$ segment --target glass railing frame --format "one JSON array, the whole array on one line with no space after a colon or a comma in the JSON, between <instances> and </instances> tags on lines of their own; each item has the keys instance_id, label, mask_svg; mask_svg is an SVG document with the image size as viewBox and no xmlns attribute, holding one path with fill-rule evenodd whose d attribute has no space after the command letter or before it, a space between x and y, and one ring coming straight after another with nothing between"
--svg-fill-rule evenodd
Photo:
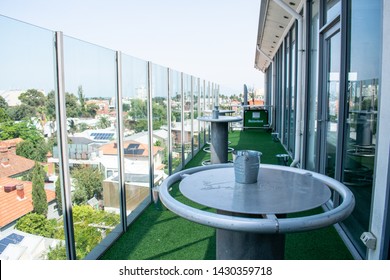
<instances>
[{"instance_id":1,"label":"glass railing frame","mask_svg":"<svg viewBox=\"0 0 390 280\"><path fill-rule=\"evenodd\" d=\"M150 199L141 203L140 207L131 217L127 215L126 206L125 169L123 145L124 141L124 121L122 117L123 111L123 90L122 55L120 51L110 49L115 55L115 89L114 93L116 118L117 125L115 131L117 138L118 176L120 211L120 223L94 248L87 255L84 259L96 259L122 234L127 231L128 227L153 201L154 169L153 146L153 108L152 104L153 62L147 61L147 95L148 99L147 106L149 153L148 163L149 169L149 181ZM180 78L179 82L181 98L181 139L182 161L179 170L172 170L172 141L171 137L172 131L172 109L171 105L172 89L172 69L165 66L167 73L167 86L168 102L167 110L168 136L167 142L168 148L168 171L169 175L184 168L185 164L189 162L205 143L206 129L198 125L198 147L194 149L194 123L199 121L194 120L194 103L196 103L197 116L203 115L208 103L212 101L216 90L216 84L210 82L182 72L176 71ZM53 35L52 47L54 55L54 68L53 73L55 77L54 85L57 133L55 132L58 143L59 179L61 183L62 204L65 238L64 242L67 259L73 260L77 259L76 252L72 208L71 180L69 172L69 148L67 126L67 118L65 92L65 74L64 55L66 51L64 45L64 34L60 31L52 31ZM184 104L185 100L183 82L185 74L189 76L190 85L187 85L187 90L190 90L191 106L190 118L191 126L191 157L185 159L184 132ZM197 94L194 98L194 83L197 83ZM206 101L206 95L211 99ZM195 97L198 102L193 102Z\"/></svg>"}]
</instances>

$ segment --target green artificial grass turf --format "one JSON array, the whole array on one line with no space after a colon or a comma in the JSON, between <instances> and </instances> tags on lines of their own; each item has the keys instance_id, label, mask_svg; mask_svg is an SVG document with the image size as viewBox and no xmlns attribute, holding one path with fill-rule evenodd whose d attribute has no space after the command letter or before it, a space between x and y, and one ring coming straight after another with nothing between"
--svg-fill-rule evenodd
<instances>
[{"instance_id":1,"label":"green artificial grass turf","mask_svg":"<svg viewBox=\"0 0 390 280\"><path fill-rule=\"evenodd\" d=\"M216 258L216 250L215 229L194 223L180 217L166 209L162 210L157 209L154 205L150 205L135 222L128 227L128 231L121 236L100 258L104 260L212 260ZM301 233L286 234L286 244L285 259L303 260L353 259L333 227ZM229 146L237 150L256 150L262 152L261 163L278 164L276 154L286 153L281 144L273 141L270 133L261 130L230 131L228 139L232 142ZM172 195L181 202L207 211L211 210L196 204L183 197L178 190L177 183L172 188ZM202 150L186 165L186 168L200 166L203 160L209 159L210 155ZM322 209L315 209L298 215L317 214ZM290 218L297 215L289 215Z\"/></svg>"}]
</instances>

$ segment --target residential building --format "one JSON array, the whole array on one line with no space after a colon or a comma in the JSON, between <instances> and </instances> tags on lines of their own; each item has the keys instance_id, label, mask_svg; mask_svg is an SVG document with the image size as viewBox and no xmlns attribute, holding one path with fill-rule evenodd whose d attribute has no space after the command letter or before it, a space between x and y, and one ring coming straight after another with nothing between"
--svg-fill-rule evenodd
<instances>
[{"instance_id":1,"label":"residential building","mask_svg":"<svg viewBox=\"0 0 390 280\"><path fill-rule=\"evenodd\" d=\"M13 225L18 219L27 214L33 211L32 190L32 183L28 181L24 181L12 178L6 177L0 177L0 232L4 230ZM47 198L48 203L50 204L54 203L55 197L55 192L51 190L45 190Z\"/></svg>"}]
</instances>

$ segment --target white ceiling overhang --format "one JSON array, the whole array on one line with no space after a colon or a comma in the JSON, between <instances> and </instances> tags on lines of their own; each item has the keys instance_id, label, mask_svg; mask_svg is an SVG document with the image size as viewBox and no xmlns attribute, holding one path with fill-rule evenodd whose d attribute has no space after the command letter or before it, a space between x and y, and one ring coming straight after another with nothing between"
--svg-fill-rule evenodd
<instances>
[{"instance_id":1,"label":"white ceiling overhang","mask_svg":"<svg viewBox=\"0 0 390 280\"><path fill-rule=\"evenodd\" d=\"M295 18L283 8L274 0L261 0L260 15L259 19L258 34L256 44L255 67L263 72L267 70L284 38L290 27L295 22ZM302 0L280 0L282 1L296 12L300 11L304 1Z\"/></svg>"}]
</instances>

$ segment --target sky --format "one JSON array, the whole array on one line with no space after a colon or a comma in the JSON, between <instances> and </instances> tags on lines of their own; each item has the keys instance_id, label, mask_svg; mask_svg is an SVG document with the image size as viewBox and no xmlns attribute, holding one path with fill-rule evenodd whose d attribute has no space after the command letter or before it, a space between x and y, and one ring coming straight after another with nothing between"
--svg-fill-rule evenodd
<instances>
[{"instance_id":1,"label":"sky","mask_svg":"<svg viewBox=\"0 0 390 280\"><path fill-rule=\"evenodd\" d=\"M61 31L66 35L113 50L118 50L126 54L220 84L221 94L238 94L242 92L244 83L250 88L263 88L264 79L262 73L254 68L255 52L260 6L260 0L124 0L0 0L0 15L8 17L54 31ZM15 43L16 48L27 48L23 43ZM42 35L42 41L46 40L47 35ZM41 35L34 34L35 41Z\"/></svg>"}]
</instances>

